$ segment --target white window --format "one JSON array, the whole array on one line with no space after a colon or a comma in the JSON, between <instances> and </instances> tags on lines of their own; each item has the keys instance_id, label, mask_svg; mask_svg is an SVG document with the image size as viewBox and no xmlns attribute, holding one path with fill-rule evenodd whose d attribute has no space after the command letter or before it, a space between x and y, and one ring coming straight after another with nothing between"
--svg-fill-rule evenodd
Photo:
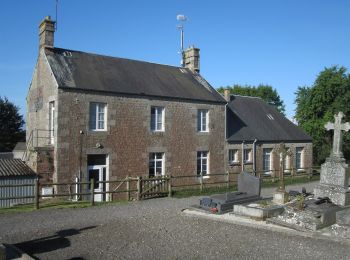
<instances>
[{"instance_id":1,"label":"white window","mask_svg":"<svg viewBox=\"0 0 350 260\"><path fill-rule=\"evenodd\" d=\"M150 153L149 158L149 177L152 177L161 176L165 174L164 167L164 153Z\"/></svg>"},{"instance_id":2,"label":"white window","mask_svg":"<svg viewBox=\"0 0 350 260\"><path fill-rule=\"evenodd\" d=\"M164 131L164 107L151 107L151 130L154 131Z\"/></svg>"},{"instance_id":3,"label":"white window","mask_svg":"<svg viewBox=\"0 0 350 260\"><path fill-rule=\"evenodd\" d=\"M197 131L202 132L209 132L209 110L205 109L200 109L198 110L197 119Z\"/></svg>"},{"instance_id":4,"label":"white window","mask_svg":"<svg viewBox=\"0 0 350 260\"><path fill-rule=\"evenodd\" d=\"M208 151L198 151L197 154L197 175L201 175L201 172L203 176L207 175L209 172L208 155Z\"/></svg>"},{"instance_id":5,"label":"white window","mask_svg":"<svg viewBox=\"0 0 350 260\"><path fill-rule=\"evenodd\" d=\"M298 170L302 170L304 168L303 161L303 148L301 147L297 147L296 150L296 169Z\"/></svg>"},{"instance_id":6,"label":"white window","mask_svg":"<svg viewBox=\"0 0 350 260\"><path fill-rule=\"evenodd\" d=\"M247 162L252 162L252 150L250 149L244 149L244 160L245 164Z\"/></svg>"},{"instance_id":7,"label":"white window","mask_svg":"<svg viewBox=\"0 0 350 260\"><path fill-rule=\"evenodd\" d=\"M264 174L271 174L272 162L272 149L268 148L264 148L263 151L263 168Z\"/></svg>"},{"instance_id":8,"label":"white window","mask_svg":"<svg viewBox=\"0 0 350 260\"><path fill-rule=\"evenodd\" d=\"M238 149L229 149L229 155L228 153L229 159L229 164L239 163L237 162L239 162L238 157Z\"/></svg>"},{"instance_id":9,"label":"white window","mask_svg":"<svg viewBox=\"0 0 350 260\"><path fill-rule=\"evenodd\" d=\"M107 105L104 103L90 103L90 130L97 131L105 131L107 127L106 128L107 110Z\"/></svg>"},{"instance_id":10,"label":"white window","mask_svg":"<svg viewBox=\"0 0 350 260\"><path fill-rule=\"evenodd\" d=\"M290 172L291 168L290 163L290 159L291 161L290 155L286 155L284 161L284 172Z\"/></svg>"}]
</instances>

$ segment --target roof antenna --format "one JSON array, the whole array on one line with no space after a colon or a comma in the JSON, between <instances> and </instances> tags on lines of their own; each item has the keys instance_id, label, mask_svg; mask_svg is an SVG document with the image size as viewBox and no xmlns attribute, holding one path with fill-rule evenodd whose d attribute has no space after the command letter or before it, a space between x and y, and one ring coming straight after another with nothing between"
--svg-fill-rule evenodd
<instances>
[{"instance_id":1,"label":"roof antenna","mask_svg":"<svg viewBox=\"0 0 350 260\"><path fill-rule=\"evenodd\" d=\"M177 27L180 31L180 52L179 52L181 55L181 66L184 67L185 67L184 60L184 27L184 22L187 21L187 17L185 15L181 14L179 14L178 16L177 14L176 20L180 22L178 26Z\"/></svg>"},{"instance_id":2,"label":"roof antenna","mask_svg":"<svg viewBox=\"0 0 350 260\"><path fill-rule=\"evenodd\" d=\"M55 13L55 31L57 31L58 17L58 0L56 0Z\"/></svg>"}]
</instances>

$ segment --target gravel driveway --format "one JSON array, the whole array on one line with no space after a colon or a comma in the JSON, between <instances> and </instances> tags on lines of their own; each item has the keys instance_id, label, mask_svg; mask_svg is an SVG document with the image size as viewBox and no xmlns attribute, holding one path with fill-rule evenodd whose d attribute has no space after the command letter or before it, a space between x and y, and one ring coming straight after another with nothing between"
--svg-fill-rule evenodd
<instances>
[{"instance_id":1,"label":"gravel driveway","mask_svg":"<svg viewBox=\"0 0 350 260\"><path fill-rule=\"evenodd\" d=\"M149 200L124 204L118 204L78 209L44 210L33 212L14 214L0 214L0 242L5 243L13 243L31 255L40 259L188 259L350 259L350 248L348 244L260 229L253 226L248 227L229 223L213 221L183 214L180 210L198 202L198 196L184 199L166 198ZM262 194L268 195L274 189L265 189Z\"/></svg>"}]
</instances>

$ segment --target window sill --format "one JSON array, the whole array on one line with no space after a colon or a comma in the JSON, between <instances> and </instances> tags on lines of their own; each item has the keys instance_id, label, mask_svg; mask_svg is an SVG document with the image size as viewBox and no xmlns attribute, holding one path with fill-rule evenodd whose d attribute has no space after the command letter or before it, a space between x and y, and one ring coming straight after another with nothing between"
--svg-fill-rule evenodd
<instances>
[{"instance_id":1,"label":"window sill","mask_svg":"<svg viewBox=\"0 0 350 260\"><path fill-rule=\"evenodd\" d=\"M253 164L253 162L251 161L245 161L244 164L247 165Z\"/></svg>"}]
</instances>

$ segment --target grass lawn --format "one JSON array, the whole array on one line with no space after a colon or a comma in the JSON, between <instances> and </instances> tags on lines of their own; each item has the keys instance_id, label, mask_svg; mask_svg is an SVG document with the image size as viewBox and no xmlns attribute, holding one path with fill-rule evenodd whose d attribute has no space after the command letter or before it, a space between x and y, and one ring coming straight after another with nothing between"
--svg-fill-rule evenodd
<instances>
[{"instance_id":1,"label":"grass lawn","mask_svg":"<svg viewBox=\"0 0 350 260\"><path fill-rule=\"evenodd\" d=\"M59 199L46 199L48 200L44 200L40 201L40 209L38 210L53 209L78 208L84 208L92 206L90 201L76 201L78 202ZM35 210L33 202L29 204L21 205L14 206L9 208L1 208L0 210L0 214L9 213L26 212L33 211ZM112 204L124 204L129 203L126 201L114 201L110 202L95 202L95 206L98 206Z\"/></svg>"}]
</instances>

